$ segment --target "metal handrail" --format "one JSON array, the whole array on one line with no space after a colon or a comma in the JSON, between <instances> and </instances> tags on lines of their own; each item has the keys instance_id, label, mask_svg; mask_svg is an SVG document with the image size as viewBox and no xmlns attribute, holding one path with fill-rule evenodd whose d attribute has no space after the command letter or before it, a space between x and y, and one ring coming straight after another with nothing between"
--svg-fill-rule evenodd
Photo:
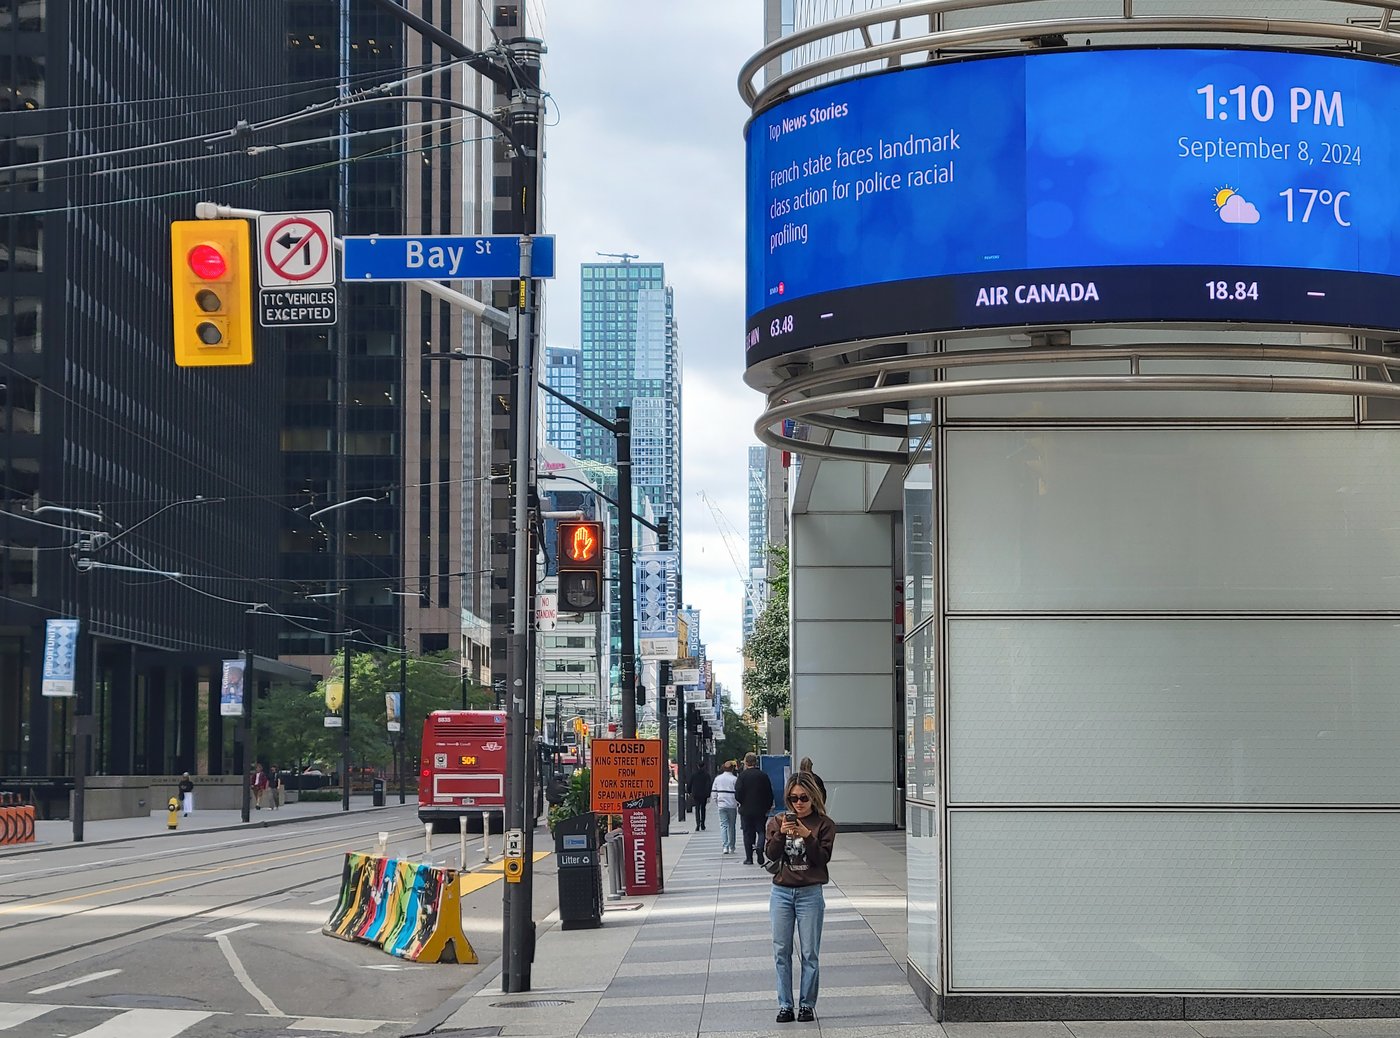
<instances>
[{"instance_id":1,"label":"metal handrail","mask_svg":"<svg viewBox=\"0 0 1400 1038\"><path fill-rule=\"evenodd\" d=\"M893 450L883 447L861 447L801 440L773 431L788 419L829 428L831 410L905 403L911 399L932 399L1040 392L1275 392L1311 395L1373 396L1400 399L1400 384L1389 380L1377 382L1315 375L1183 374L1134 374L1121 375L1033 375L1016 378L969 378L960 381L940 378L897 385L849 389L793 400L776 391L753 428L760 441L780 450L821 457L895 465L905 465L910 453L906 443ZM1350 363L1352 367L1386 367L1385 359L1369 353L1347 352L1351 359L1327 359L1326 363ZM854 419L844 419L841 429L878 438L889 438L890 423L867 423L870 429L860 429ZM870 363L866 373L873 374L876 363Z\"/></svg>"},{"instance_id":2,"label":"metal handrail","mask_svg":"<svg viewBox=\"0 0 1400 1038\"><path fill-rule=\"evenodd\" d=\"M1279 344L1179 343L1125 343L1101 346L1001 348L940 353L917 354L857 362L792 378L768 392L770 403L815 389L839 384L928 369L950 369L970 366L1148 359L1187 359L1284 361L1374 367L1387 371L1391 367L1400 368L1400 358L1366 353L1351 348Z\"/></svg>"},{"instance_id":3,"label":"metal handrail","mask_svg":"<svg viewBox=\"0 0 1400 1038\"><path fill-rule=\"evenodd\" d=\"M1198 33L1245 34L1331 40L1400 50L1400 33L1391 30L1392 13L1400 9L1400 0L1328 0L1339 5L1376 10L1378 29L1343 21L1292 20L1241 16L1134 16L1131 0L1123 0L1121 16L1042 19L1035 21L1015 21L951 30L938 29L921 35L873 43L871 26L925 17L937 19L946 13L1039 2L1035 0L920 0L860 12L783 36L758 51L741 68L737 86L744 102L757 111L819 77L869 63L888 61L915 52L931 53L981 44L1016 43L1035 37L1090 33ZM866 45L808 62L758 88L753 81L768 64L813 43L850 34L859 33Z\"/></svg>"}]
</instances>

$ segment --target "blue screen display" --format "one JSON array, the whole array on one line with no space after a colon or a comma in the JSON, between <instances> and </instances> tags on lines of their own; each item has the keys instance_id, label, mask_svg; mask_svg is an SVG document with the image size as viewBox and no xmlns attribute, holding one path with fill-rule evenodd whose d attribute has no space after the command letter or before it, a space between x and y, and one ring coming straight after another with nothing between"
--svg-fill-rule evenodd
<instances>
[{"instance_id":1,"label":"blue screen display","mask_svg":"<svg viewBox=\"0 0 1400 1038\"><path fill-rule=\"evenodd\" d=\"M863 338L955 329L1112 321L1292 323L1386 329L1400 328L1400 167L1395 150L1400 117L1400 67L1378 61L1270 50L1181 48L1054 51L926 66L839 83L789 100L755 117L748 128L747 343L750 363L811 346Z\"/></svg>"}]
</instances>

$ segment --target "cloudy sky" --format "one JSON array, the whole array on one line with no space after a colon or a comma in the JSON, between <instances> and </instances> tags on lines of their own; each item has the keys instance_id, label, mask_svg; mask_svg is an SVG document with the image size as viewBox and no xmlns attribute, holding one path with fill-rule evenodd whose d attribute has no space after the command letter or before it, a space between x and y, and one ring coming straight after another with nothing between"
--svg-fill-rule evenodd
<instances>
[{"instance_id":1,"label":"cloudy sky","mask_svg":"<svg viewBox=\"0 0 1400 1038\"><path fill-rule=\"evenodd\" d=\"M762 45L761 4L755 0L648 0L561 0L548 4L546 85L553 99L547 139L546 223L557 239L559 276L547 285L548 345L579 344L579 264L596 260L595 252L629 252L665 264L667 281L673 287L683 358L683 579L685 601L702 610L702 634L721 681L737 692L740 680L742 582L701 491L740 533L733 548L745 566L747 519L747 451L763 399L743 384L743 126L748 113L736 90L738 68Z\"/></svg>"}]
</instances>

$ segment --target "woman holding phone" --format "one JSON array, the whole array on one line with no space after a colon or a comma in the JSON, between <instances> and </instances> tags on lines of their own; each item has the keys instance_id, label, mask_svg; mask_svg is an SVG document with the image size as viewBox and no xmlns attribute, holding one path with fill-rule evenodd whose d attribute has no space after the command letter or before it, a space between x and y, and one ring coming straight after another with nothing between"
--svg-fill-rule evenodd
<instances>
[{"instance_id":1,"label":"woman holding phone","mask_svg":"<svg viewBox=\"0 0 1400 1038\"><path fill-rule=\"evenodd\" d=\"M826 814L825 800L811 774L799 771L790 776L784 791L785 811L770 818L765 829L765 853L774 875L769 902L777 980L778 1012L776 1022L813 1021L819 986L819 952L825 905L822 886L830 880L827 867L833 851L836 825ZM796 1015L792 989L792 961L794 928L800 945L801 975Z\"/></svg>"}]
</instances>

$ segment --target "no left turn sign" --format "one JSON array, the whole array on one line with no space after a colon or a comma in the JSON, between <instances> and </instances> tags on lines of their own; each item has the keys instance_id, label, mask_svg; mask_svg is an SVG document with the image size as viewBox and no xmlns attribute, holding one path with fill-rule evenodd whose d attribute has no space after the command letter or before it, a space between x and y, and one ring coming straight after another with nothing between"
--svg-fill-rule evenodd
<instances>
[{"instance_id":1,"label":"no left turn sign","mask_svg":"<svg viewBox=\"0 0 1400 1038\"><path fill-rule=\"evenodd\" d=\"M335 268L332 258L333 216L329 210L303 213L266 213L257 218L259 246L260 284L264 287L294 286L298 287L331 286L336 283Z\"/></svg>"}]
</instances>

